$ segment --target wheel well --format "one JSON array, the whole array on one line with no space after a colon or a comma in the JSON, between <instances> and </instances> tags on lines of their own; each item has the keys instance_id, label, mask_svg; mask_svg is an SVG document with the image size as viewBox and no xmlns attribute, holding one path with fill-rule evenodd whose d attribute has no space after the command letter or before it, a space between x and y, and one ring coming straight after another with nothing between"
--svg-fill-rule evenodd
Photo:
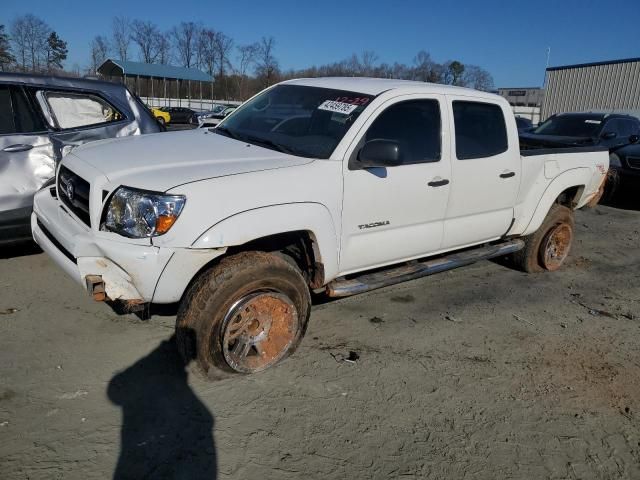
<instances>
[{"instance_id":1,"label":"wheel well","mask_svg":"<svg viewBox=\"0 0 640 480\"><path fill-rule=\"evenodd\" d=\"M577 206L579 196L584 188L584 186L575 186L567 189L562 192L557 198L555 202L556 203L567 207L573 209Z\"/></svg>"},{"instance_id":2,"label":"wheel well","mask_svg":"<svg viewBox=\"0 0 640 480\"><path fill-rule=\"evenodd\" d=\"M324 281L324 269L317 246L317 242L313 233L308 231L293 231L291 232L280 233L252 240L242 245L232 246L227 249L226 256L246 251L259 251L271 253L280 253L292 259L300 269L305 277L311 288L317 288L321 287Z\"/></svg>"}]
</instances>

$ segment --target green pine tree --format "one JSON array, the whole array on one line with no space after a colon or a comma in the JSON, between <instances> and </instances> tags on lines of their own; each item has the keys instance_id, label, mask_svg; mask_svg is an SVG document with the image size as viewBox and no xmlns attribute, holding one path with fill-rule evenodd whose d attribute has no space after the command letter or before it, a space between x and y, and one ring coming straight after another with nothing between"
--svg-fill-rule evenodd
<instances>
[{"instance_id":1,"label":"green pine tree","mask_svg":"<svg viewBox=\"0 0 640 480\"><path fill-rule=\"evenodd\" d=\"M0 71L5 71L11 64L15 62L15 59L11 52L8 35L5 32L5 26L0 24Z\"/></svg>"},{"instance_id":2,"label":"green pine tree","mask_svg":"<svg viewBox=\"0 0 640 480\"><path fill-rule=\"evenodd\" d=\"M68 54L67 43L60 38L54 30L50 34L47 40L47 70L50 71L58 69L59 70L63 68L63 63L66 59Z\"/></svg>"}]
</instances>

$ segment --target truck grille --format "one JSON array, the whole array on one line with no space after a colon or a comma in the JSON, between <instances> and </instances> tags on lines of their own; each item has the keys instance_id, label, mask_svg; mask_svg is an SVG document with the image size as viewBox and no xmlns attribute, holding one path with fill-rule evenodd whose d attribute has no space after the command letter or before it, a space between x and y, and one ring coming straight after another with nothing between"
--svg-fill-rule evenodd
<instances>
[{"instance_id":1,"label":"truck grille","mask_svg":"<svg viewBox=\"0 0 640 480\"><path fill-rule=\"evenodd\" d=\"M635 169L640 169L640 157L628 157L627 160L628 163L630 168Z\"/></svg>"},{"instance_id":2,"label":"truck grille","mask_svg":"<svg viewBox=\"0 0 640 480\"><path fill-rule=\"evenodd\" d=\"M89 200L90 186L88 182L64 166L61 166L58 176L57 194L61 200L77 217L90 227Z\"/></svg>"}]
</instances>

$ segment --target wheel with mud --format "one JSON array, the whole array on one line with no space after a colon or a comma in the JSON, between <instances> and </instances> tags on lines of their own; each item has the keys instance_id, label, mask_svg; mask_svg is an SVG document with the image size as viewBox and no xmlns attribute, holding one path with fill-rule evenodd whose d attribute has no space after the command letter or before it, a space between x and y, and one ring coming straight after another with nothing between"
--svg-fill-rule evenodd
<instances>
[{"instance_id":1,"label":"wheel with mud","mask_svg":"<svg viewBox=\"0 0 640 480\"><path fill-rule=\"evenodd\" d=\"M201 275L190 288L180 306L176 322L176 337L179 351L186 363L194 359L200 372L212 380L230 373L250 374L264 370L283 360L296 349L306 329L310 313L311 300L309 289L297 265L276 254L257 252L245 252L225 258L218 264Z\"/></svg>"},{"instance_id":2,"label":"wheel with mud","mask_svg":"<svg viewBox=\"0 0 640 480\"><path fill-rule=\"evenodd\" d=\"M574 222L572 210L565 206L554 204L550 210L540 228L534 233L524 238L526 247L512 255L511 260L515 267L527 272L555 271L561 267L569 254L573 242Z\"/></svg>"}]
</instances>

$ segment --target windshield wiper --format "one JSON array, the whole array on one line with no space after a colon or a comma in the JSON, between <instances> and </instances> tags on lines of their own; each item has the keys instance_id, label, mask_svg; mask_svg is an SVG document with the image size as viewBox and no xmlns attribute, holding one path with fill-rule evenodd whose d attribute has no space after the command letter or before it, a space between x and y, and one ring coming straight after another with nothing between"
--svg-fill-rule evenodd
<instances>
[{"instance_id":1,"label":"windshield wiper","mask_svg":"<svg viewBox=\"0 0 640 480\"><path fill-rule=\"evenodd\" d=\"M212 130L217 133L218 132L230 138L237 140L242 140L240 137L231 131L226 127L222 126L217 127Z\"/></svg>"},{"instance_id":2,"label":"windshield wiper","mask_svg":"<svg viewBox=\"0 0 640 480\"><path fill-rule=\"evenodd\" d=\"M273 140L266 139L250 136L246 136L242 138L250 143L254 143L280 152L289 154L296 155L296 154L292 149L288 147L272 141Z\"/></svg>"}]
</instances>

